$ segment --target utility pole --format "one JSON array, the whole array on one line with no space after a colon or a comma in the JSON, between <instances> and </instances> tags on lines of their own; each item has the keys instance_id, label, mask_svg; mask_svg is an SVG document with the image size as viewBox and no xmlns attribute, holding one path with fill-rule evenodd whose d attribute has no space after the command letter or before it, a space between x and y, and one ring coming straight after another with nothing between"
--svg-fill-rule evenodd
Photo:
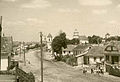
<instances>
[{"instance_id":1,"label":"utility pole","mask_svg":"<svg viewBox=\"0 0 120 82\"><path fill-rule=\"evenodd\" d=\"M43 82L43 54L42 41L42 35L43 37L42 32L40 32L40 42L41 48L40 46L41 52L40 50L41 54L41 82Z\"/></svg>"},{"instance_id":2,"label":"utility pole","mask_svg":"<svg viewBox=\"0 0 120 82\"><path fill-rule=\"evenodd\" d=\"M26 65L26 61L25 54L25 42L23 42L23 47L24 47L23 51L24 55L24 67Z\"/></svg>"},{"instance_id":3,"label":"utility pole","mask_svg":"<svg viewBox=\"0 0 120 82\"><path fill-rule=\"evenodd\" d=\"M2 32L2 17L1 15L0 24L0 71L1 69L1 51L2 47L1 49L1 44Z\"/></svg>"},{"instance_id":4,"label":"utility pole","mask_svg":"<svg viewBox=\"0 0 120 82\"><path fill-rule=\"evenodd\" d=\"M21 57L21 41L20 43L20 59Z\"/></svg>"}]
</instances>

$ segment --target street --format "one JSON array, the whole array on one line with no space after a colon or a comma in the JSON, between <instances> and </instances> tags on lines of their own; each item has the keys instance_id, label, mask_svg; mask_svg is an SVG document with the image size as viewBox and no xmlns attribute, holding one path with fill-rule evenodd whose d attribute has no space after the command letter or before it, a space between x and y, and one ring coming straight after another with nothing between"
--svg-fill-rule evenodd
<instances>
[{"instance_id":1,"label":"street","mask_svg":"<svg viewBox=\"0 0 120 82\"><path fill-rule=\"evenodd\" d=\"M43 53L44 57L43 63L44 69L44 82L120 82L120 78L118 77L116 77L108 75L104 74L106 75L100 75L100 76L96 74L89 74L91 73L84 74L83 75L82 70L78 69L76 69L62 62L53 62L51 59L50 54L49 54L46 52ZM34 73L32 74L34 74L36 78L36 82L40 82L40 52L37 50L31 50L27 53L26 54L26 65L25 67L22 63L21 65L22 69L28 72L30 72L30 71Z\"/></svg>"}]
</instances>

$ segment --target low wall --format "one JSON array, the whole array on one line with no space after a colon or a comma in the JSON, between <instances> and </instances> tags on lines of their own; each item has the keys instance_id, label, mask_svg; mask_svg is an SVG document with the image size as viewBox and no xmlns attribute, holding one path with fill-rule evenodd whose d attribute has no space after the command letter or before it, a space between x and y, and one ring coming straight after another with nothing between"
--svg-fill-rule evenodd
<instances>
[{"instance_id":1,"label":"low wall","mask_svg":"<svg viewBox=\"0 0 120 82\"><path fill-rule=\"evenodd\" d=\"M120 68L116 68L118 67L110 64L106 64L106 72L107 72L111 75L112 75L120 77Z\"/></svg>"}]
</instances>

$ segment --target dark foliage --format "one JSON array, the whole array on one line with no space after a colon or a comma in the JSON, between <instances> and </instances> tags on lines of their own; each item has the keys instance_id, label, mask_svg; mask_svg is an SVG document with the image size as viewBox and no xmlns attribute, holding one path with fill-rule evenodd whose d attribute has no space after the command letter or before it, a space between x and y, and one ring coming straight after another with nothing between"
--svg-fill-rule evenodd
<instances>
[{"instance_id":1,"label":"dark foliage","mask_svg":"<svg viewBox=\"0 0 120 82\"><path fill-rule=\"evenodd\" d=\"M94 35L91 37L92 36L88 36L89 43L92 44L100 44L102 42L102 38L99 36Z\"/></svg>"}]
</instances>

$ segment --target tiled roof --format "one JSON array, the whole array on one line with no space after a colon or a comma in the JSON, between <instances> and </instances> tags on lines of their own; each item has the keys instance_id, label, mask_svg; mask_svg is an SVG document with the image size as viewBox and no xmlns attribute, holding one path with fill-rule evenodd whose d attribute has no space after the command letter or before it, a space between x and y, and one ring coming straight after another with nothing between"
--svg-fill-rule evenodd
<instances>
[{"instance_id":1,"label":"tiled roof","mask_svg":"<svg viewBox=\"0 0 120 82\"><path fill-rule=\"evenodd\" d=\"M92 46L91 49L90 48L86 56L92 56L96 57L97 56L104 56L104 51L105 47L103 46Z\"/></svg>"},{"instance_id":2,"label":"tiled roof","mask_svg":"<svg viewBox=\"0 0 120 82\"><path fill-rule=\"evenodd\" d=\"M67 45L67 48L63 49L63 51L71 51L77 46L75 45Z\"/></svg>"},{"instance_id":3,"label":"tiled roof","mask_svg":"<svg viewBox=\"0 0 120 82\"><path fill-rule=\"evenodd\" d=\"M83 44L85 45L82 44L80 45L79 45L73 49L76 50L83 50L91 46L92 45Z\"/></svg>"}]
</instances>

